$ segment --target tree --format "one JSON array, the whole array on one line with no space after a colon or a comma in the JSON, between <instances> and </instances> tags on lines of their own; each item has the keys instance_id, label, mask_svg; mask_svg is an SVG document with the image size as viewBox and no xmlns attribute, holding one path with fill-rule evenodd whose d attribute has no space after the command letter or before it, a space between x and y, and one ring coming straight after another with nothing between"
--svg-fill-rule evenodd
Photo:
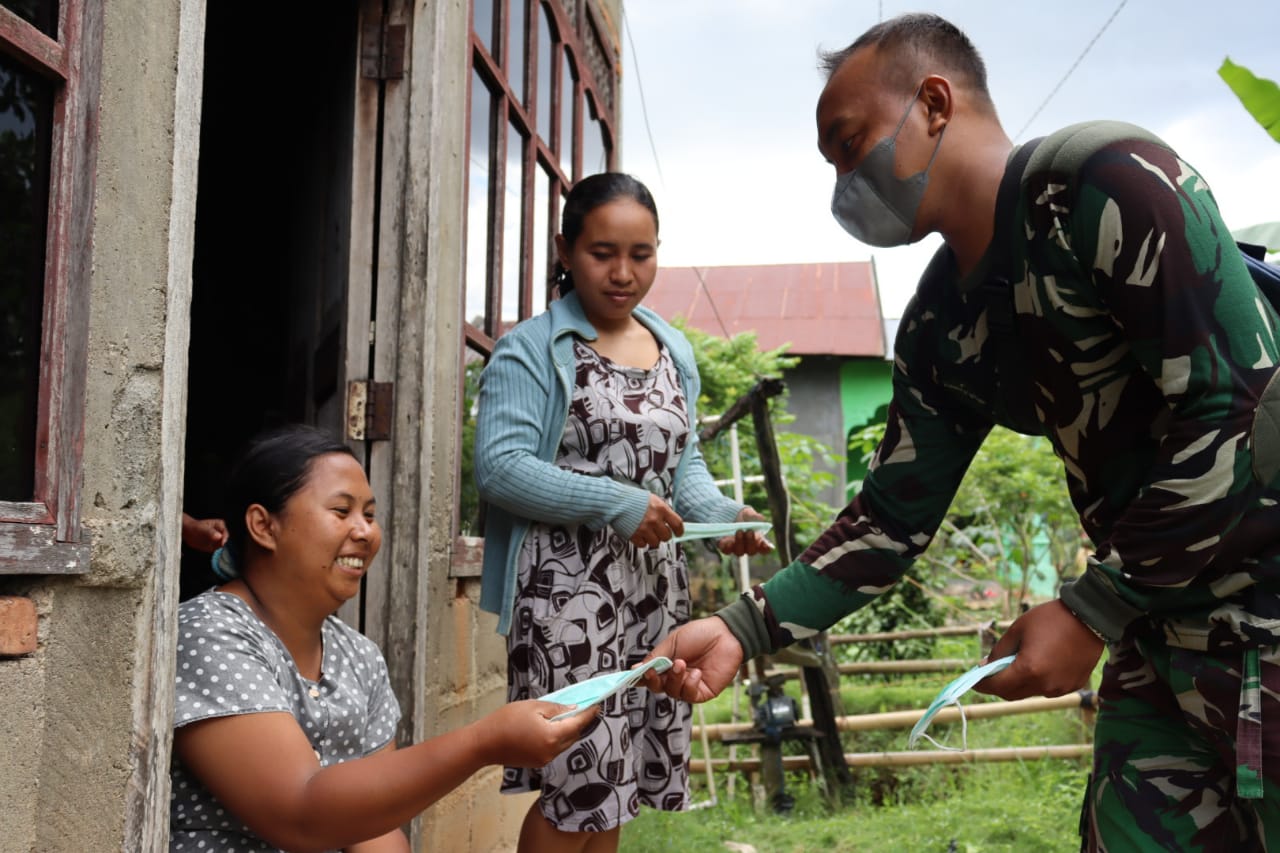
<instances>
[{"instance_id":1,"label":"tree","mask_svg":"<svg viewBox=\"0 0 1280 853\"><path fill-rule=\"evenodd\" d=\"M1239 98L1242 104L1275 141L1280 142L1280 87L1272 80L1257 77L1248 68L1235 64L1229 58L1225 58L1218 71L1219 75Z\"/></svg>"},{"instance_id":2,"label":"tree","mask_svg":"<svg viewBox=\"0 0 1280 853\"><path fill-rule=\"evenodd\" d=\"M785 355L786 345L769 351L760 351L755 333L744 332L727 339L711 335L687 326L678 317L674 324L683 331L693 347L702 385L698 408L703 418L716 416L725 411L763 377L779 376L798 363L799 358ZM817 497L833 480L832 474L814 469L818 461L831 465L835 460L831 448L812 437L778 428L794 422L795 417L786 410L786 392L768 401L778 452L791 504L793 525L800 543L811 542L828 526L836 510ZM708 466L716 480L731 477L730 443L726 432L701 446ZM746 476L760 472L759 456L750 419L744 419L738 428L742 471ZM750 483L744 486L744 501L767 514L768 499L762 484Z\"/></svg>"},{"instance_id":3,"label":"tree","mask_svg":"<svg viewBox=\"0 0 1280 853\"><path fill-rule=\"evenodd\" d=\"M1280 141L1280 87L1272 80L1257 77L1249 69L1234 63L1225 57L1218 73L1240 100L1245 108L1274 140ZM1234 231L1233 236L1240 241L1264 246L1271 253L1280 252L1280 222L1271 222L1254 225Z\"/></svg>"},{"instance_id":4,"label":"tree","mask_svg":"<svg viewBox=\"0 0 1280 853\"><path fill-rule=\"evenodd\" d=\"M1074 573L1080 549L1087 544L1065 485L1062 465L1045 437L1021 435L996 426L973 460L938 532L919 561L939 571L941 577L957 576L967 580L997 580L1006 591L1006 615L1010 615L1013 603L1028 600L1031 581L1038 571L1051 571L1054 585ZM851 437L850 452L870 453L883 434L883 425L875 425Z\"/></svg>"}]
</instances>

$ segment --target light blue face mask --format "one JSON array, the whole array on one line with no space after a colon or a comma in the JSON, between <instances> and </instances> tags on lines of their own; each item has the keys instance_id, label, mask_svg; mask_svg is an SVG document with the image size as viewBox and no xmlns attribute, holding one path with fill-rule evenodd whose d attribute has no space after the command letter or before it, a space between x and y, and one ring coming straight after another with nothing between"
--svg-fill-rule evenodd
<instances>
[{"instance_id":1,"label":"light blue face mask","mask_svg":"<svg viewBox=\"0 0 1280 853\"><path fill-rule=\"evenodd\" d=\"M658 673L664 672L672 666L671 660L665 657L658 657L638 667L614 673L608 673L574 684L540 697L544 701L576 706L551 718L552 721L559 720L585 710L638 683L647 671L652 670Z\"/></svg>"},{"instance_id":2,"label":"light blue face mask","mask_svg":"<svg viewBox=\"0 0 1280 853\"><path fill-rule=\"evenodd\" d=\"M973 668L963 674L944 687L927 708L924 714L911 730L907 747L913 747L921 736L940 749L954 751L962 751L967 749L967 724L959 698L970 690L977 682L1006 668L1014 661L1015 655L1010 655ZM957 748L943 745L924 732L933 718L943 707L952 704L960 709L962 728L962 746Z\"/></svg>"},{"instance_id":3,"label":"light blue face mask","mask_svg":"<svg viewBox=\"0 0 1280 853\"><path fill-rule=\"evenodd\" d=\"M762 521L748 521L716 524L710 523L684 522L684 534L671 538L670 542L679 542L698 539L711 538L720 538L734 535L740 531L753 531L764 533L771 529L771 523Z\"/></svg>"}]
</instances>

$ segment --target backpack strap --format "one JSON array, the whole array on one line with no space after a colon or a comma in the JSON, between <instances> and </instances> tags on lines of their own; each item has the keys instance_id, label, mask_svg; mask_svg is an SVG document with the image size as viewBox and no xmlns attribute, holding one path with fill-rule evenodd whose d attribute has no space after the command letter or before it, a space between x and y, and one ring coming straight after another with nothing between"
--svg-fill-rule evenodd
<instances>
[{"instance_id":1,"label":"backpack strap","mask_svg":"<svg viewBox=\"0 0 1280 853\"><path fill-rule=\"evenodd\" d=\"M1014 252L1011 238L1017 223L1012 221L1017 209L1022 180L1027 164L1042 138L1037 138L1024 143L1011 157L1002 177L997 194L992 241L989 252L990 262L989 273L979 289L985 304L988 332L995 350L997 383L996 388L997 404L1004 418L1022 430L1035 430L1038 423L1030 398L1026 362L1016 342L1015 313L1012 285Z\"/></svg>"}]
</instances>

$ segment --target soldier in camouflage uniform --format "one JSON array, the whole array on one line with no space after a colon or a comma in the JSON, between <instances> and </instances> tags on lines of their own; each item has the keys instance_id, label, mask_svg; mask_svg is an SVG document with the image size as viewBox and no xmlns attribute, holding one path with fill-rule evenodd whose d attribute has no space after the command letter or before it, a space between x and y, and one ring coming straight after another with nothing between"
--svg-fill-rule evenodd
<instances>
[{"instance_id":1,"label":"soldier in camouflage uniform","mask_svg":"<svg viewBox=\"0 0 1280 853\"><path fill-rule=\"evenodd\" d=\"M982 61L964 34L934 15L911 15L885 22L827 60L829 79L817 107L819 148L839 174L832 212L851 233L872 245L896 245L937 230L945 239L906 312L895 347L894 391L886 433L861 492L799 560L716 616L687 624L653 652L681 659L668 675L649 684L692 701L705 701L728 685L739 662L823 630L893 586L932 539L974 455L994 423L1047 436L1062 460L1073 501L1096 548L1082 577L1018 619L992 650L992 658L1018 652L1013 666L981 683L984 691L1009 699L1067 693L1086 685L1105 643L1109 648L1095 735L1095 763L1080 829L1086 850L1241 850L1280 846L1280 517L1274 420L1279 412L1277 317L1256 290L1203 179L1160 140L1129 124L1095 123L1068 128L1039 144L1026 167L1012 220L995 223L996 194L1013 149L989 100ZM980 288L999 252L1011 260L1013 310L1026 386L997 385L997 345Z\"/></svg>"}]
</instances>

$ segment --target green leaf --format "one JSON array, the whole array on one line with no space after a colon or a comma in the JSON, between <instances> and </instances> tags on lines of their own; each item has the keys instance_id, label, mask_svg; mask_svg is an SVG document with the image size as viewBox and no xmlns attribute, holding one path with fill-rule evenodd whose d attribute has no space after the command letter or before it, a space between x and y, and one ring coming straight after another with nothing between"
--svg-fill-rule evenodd
<instances>
[{"instance_id":1,"label":"green leaf","mask_svg":"<svg viewBox=\"0 0 1280 853\"><path fill-rule=\"evenodd\" d=\"M1240 100L1246 109L1263 127L1273 139L1280 142L1280 87L1272 80L1257 77L1248 69L1235 63L1225 57L1218 73Z\"/></svg>"}]
</instances>

